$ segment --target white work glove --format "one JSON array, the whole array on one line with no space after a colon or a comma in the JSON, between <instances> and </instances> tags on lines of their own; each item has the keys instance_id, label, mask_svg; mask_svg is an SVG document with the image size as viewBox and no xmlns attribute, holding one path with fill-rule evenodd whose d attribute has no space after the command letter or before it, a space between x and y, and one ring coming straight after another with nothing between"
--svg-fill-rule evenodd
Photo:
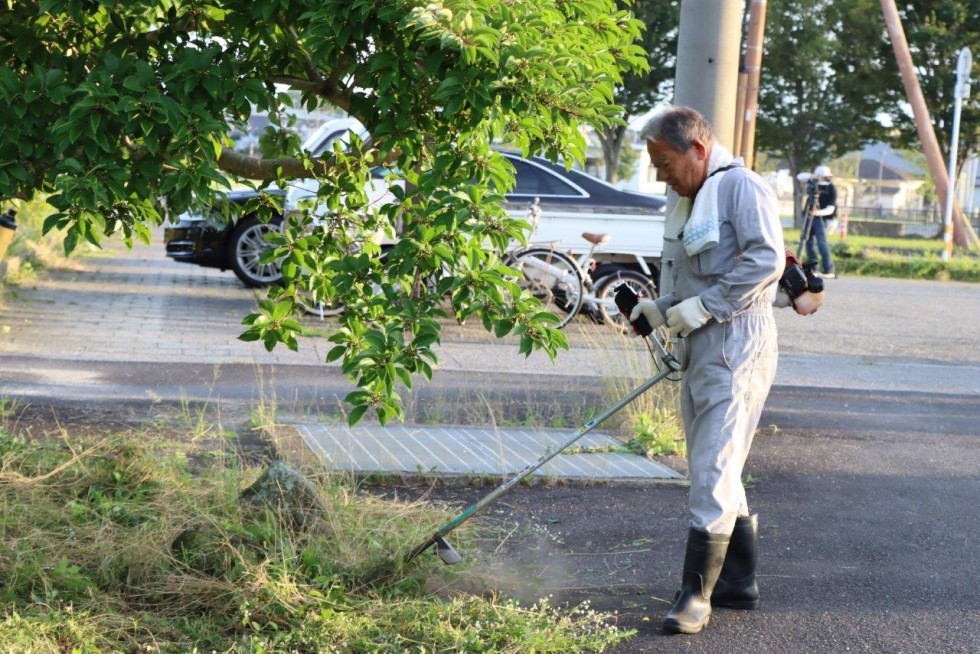
<instances>
[{"instance_id":1,"label":"white work glove","mask_svg":"<svg viewBox=\"0 0 980 654\"><path fill-rule=\"evenodd\" d=\"M632 323L639 319L641 315L646 318L652 329L655 330L663 326L667 321L654 300L645 299L641 299L632 310L628 320ZM631 334L637 335L635 331Z\"/></svg>"},{"instance_id":2,"label":"white work glove","mask_svg":"<svg viewBox=\"0 0 980 654\"><path fill-rule=\"evenodd\" d=\"M667 322L672 336L686 336L702 326L712 318L711 314L706 310L700 298L696 296L685 300L667 310L666 314Z\"/></svg>"}]
</instances>

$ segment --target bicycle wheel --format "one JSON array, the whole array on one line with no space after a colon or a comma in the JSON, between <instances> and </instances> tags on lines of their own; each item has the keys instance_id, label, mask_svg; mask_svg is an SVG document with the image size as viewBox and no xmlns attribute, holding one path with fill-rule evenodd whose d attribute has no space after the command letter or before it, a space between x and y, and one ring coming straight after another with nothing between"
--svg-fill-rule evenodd
<instances>
[{"instance_id":1,"label":"bicycle wheel","mask_svg":"<svg viewBox=\"0 0 980 654\"><path fill-rule=\"evenodd\" d=\"M345 305L339 302L331 303L320 302L313 299L312 294L307 291L299 291L296 297L297 303L302 311L307 314L317 317L322 321L327 317L333 317L341 314L345 309Z\"/></svg>"},{"instance_id":2,"label":"bicycle wheel","mask_svg":"<svg viewBox=\"0 0 980 654\"><path fill-rule=\"evenodd\" d=\"M346 309L346 305L338 298L331 302L324 302L316 300L312 292L302 289L297 292L296 299L298 306L304 313L317 317L322 320L328 317L334 317L343 313ZM383 248L378 258L384 262L391 247ZM372 292L376 294L380 293L380 287L372 283Z\"/></svg>"},{"instance_id":3,"label":"bicycle wheel","mask_svg":"<svg viewBox=\"0 0 980 654\"><path fill-rule=\"evenodd\" d=\"M627 316L623 316L616 305L614 299L616 288L621 284L625 284L635 292L640 299L655 299L657 295L656 287L652 281L640 272L628 269L622 269L597 280L595 294L598 301L600 315L606 324L623 330L631 328Z\"/></svg>"},{"instance_id":4,"label":"bicycle wheel","mask_svg":"<svg viewBox=\"0 0 980 654\"><path fill-rule=\"evenodd\" d=\"M581 308L583 299L583 277L576 263L569 256L548 248L532 248L514 254L510 265L522 272L522 279L518 282L543 304L545 309L559 318L558 329L563 328L576 316Z\"/></svg>"}]
</instances>

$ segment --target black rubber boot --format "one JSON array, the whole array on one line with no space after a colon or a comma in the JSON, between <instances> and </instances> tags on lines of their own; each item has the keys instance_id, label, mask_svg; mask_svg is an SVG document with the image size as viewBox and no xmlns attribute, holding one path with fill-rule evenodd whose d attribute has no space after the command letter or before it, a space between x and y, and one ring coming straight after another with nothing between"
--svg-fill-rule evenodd
<instances>
[{"instance_id":1,"label":"black rubber boot","mask_svg":"<svg viewBox=\"0 0 980 654\"><path fill-rule=\"evenodd\" d=\"M758 558L758 514L746 517L739 517L736 521L721 573L711 596L711 606L748 610L758 609L760 595L755 575Z\"/></svg>"},{"instance_id":2,"label":"black rubber boot","mask_svg":"<svg viewBox=\"0 0 980 654\"><path fill-rule=\"evenodd\" d=\"M710 598L725 559L725 555L730 539L730 535L711 534L691 528L689 532L682 577L682 588L673 606L664 619L663 626L664 631L671 634L694 634L699 632L708 624L711 612Z\"/></svg>"}]
</instances>

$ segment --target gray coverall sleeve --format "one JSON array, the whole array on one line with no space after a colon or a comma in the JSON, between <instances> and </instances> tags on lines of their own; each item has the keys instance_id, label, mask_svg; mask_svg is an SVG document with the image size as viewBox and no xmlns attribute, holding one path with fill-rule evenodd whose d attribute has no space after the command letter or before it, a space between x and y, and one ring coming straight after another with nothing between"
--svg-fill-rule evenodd
<instances>
[{"instance_id":1,"label":"gray coverall sleeve","mask_svg":"<svg viewBox=\"0 0 980 654\"><path fill-rule=\"evenodd\" d=\"M704 307L719 322L727 321L736 313L764 296L763 302L771 305L776 283L781 275L785 264L785 250L776 202L773 194L743 175L729 175L722 182L723 186L719 189L719 214L724 217L722 228L732 230L737 251L731 252L735 265L699 294Z\"/></svg>"}]
</instances>

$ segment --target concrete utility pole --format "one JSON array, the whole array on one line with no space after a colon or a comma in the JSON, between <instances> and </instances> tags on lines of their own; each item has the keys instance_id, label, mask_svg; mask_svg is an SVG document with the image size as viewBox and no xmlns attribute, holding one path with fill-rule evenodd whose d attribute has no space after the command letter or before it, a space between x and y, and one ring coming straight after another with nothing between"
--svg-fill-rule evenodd
<instances>
[{"instance_id":1,"label":"concrete utility pole","mask_svg":"<svg viewBox=\"0 0 980 654\"><path fill-rule=\"evenodd\" d=\"M744 10L743 0L683 0L681 6L678 41L674 104L692 107L704 115L712 125L719 141L730 150L734 149L735 119L741 28Z\"/></svg>"},{"instance_id":2,"label":"concrete utility pole","mask_svg":"<svg viewBox=\"0 0 980 654\"><path fill-rule=\"evenodd\" d=\"M675 85L674 104L696 109L711 123L719 143L734 152L740 43L744 12L743 0L682 0L680 15ZM660 287L662 294L672 291L672 282L668 262L664 261L660 271ZM676 204L677 197L672 191L668 193L668 216Z\"/></svg>"}]
</instances>

